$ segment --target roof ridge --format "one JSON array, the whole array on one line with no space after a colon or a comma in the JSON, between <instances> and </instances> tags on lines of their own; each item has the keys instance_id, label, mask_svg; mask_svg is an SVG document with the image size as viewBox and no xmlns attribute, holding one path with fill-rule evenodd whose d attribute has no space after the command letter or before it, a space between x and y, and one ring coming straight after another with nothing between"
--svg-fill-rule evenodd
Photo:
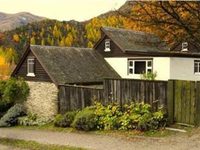
<instances>
[{"instance_id":1,"label":"roof ridge","mask_svg":"<svg viewBox=\"0 0 200 150\"><path fill-rule=\"evenodd\" d=\"M48 47L52 49L52 48L56 48L67 49L72 49L70 48L76 49L89 50L93 50L93 48L79 47L73 47L61 46L57 46L43 45L32 45L31 43L30 47Z\"/></svg>"},{"instance_id":2,"label":"roof ridge","mask_svg":"<svg viewBox=\"0 0 200 150\"><path fill-rule=\"evenodd\" d=\"M146 35L148 35L146 34L154 36L158 37L156 35L148 32L140 31L130 29L122 28L118 28L107 26L103 26L102 28L106 30L107 29L117 30L120 31L124 31L136 33Z\"/></svg>"}]
</instances>

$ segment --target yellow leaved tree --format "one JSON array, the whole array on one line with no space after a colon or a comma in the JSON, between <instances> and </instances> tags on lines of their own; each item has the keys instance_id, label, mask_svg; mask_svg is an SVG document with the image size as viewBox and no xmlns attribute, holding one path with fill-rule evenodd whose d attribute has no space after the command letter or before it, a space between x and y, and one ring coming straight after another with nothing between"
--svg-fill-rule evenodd
<instances>
[{"instance_id":1,"label":"yellow leaved tree","mask_svg":"<svg viewBox=\"0 0 200 150\"><path fill-rule=\"evenodd\" d=\"M15 50L14 50L11 48L4 48L0 47L0 79L7 79L9 76L11 72L14 68L15 67L15 63L17 56Z\"/></svg>"}]
</instances>

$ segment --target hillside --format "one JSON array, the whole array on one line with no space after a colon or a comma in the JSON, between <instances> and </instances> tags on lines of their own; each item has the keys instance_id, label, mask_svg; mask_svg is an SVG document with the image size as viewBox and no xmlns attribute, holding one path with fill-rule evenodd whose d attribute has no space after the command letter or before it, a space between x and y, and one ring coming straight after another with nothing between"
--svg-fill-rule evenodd
<instances>
[{"instance_id":1,"label":"hillside","mask_svg":"<svg viewBox=\"0 0 200 150\"><path fill-rule=\"evenodd\" d=\"M101 34L99 29L103 26L108 26L126 28L133 28L132 22L121 16L115 11L110 11L106 13L86 21L82 22L78 22L73 20L69 21L62 21L40 18L35 18L42 21L35 21L26 25L17 27L19 28L0 33L0 45L6 48L11 48L17 52L19 59L23 53L29 40L31 44L44 45L70 46L81 47L92 47L97 41L100 37ZM125 3L119 10L125 10L129 9ZM0 15L0 20L5 20L1 18L6 18L4 13ZM24 16L20 16L21 20ZM15 62L17 62L17 58L16 60ZM23 14L25 13L20 13Z\"/></svg>"},{"instance_id":2,"label":"hillside","mask_svg":"<svg viewBox=\"0 0 200 150\"><path fill-rule=\"evenodd\" d=\"M33 15L27 12L23 12L14 14L9 14L0 12L0 31L6 31L14 29L17 27L24 26L22 25L27 25L29 23L40 21L46 19L43 17L41 17Z\"/></svg>"}]
</instances>

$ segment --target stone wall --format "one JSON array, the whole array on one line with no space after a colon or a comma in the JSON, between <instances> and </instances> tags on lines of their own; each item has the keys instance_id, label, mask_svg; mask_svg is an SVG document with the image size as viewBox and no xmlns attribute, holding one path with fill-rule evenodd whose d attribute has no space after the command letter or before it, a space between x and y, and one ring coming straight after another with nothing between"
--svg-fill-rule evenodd
<instances>
[{"instance_id":1,"label":"stone wall","mask_svg":"<svg viewBox=\"0 0 200 150\"><path fill-rule=\"evenodd\" d=\"M58 90L55 84L47 82L35 82L29 81L27 82L28 84L30 89L30 93L28 98L25 104L26 107L28 112L36 114L41 117L51 117L55 116L58 112Z\"/></svg>"}]
</instances>

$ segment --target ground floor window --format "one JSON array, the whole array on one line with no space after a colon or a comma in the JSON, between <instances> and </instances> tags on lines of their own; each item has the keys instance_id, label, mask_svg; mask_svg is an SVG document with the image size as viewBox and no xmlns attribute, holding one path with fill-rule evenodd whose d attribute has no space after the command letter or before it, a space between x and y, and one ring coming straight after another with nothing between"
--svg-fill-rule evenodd
<instances>
[{"instance_id":1,"label":"ground floor window","mask_svg":"<svg viewBox=\"0 0 200 150\"><path fill-rule=\"evenodd\" d=\"M152 60L144 60L144 59L142 60L138 59L136 60L132 59L128 59L128 74L144 74L142 73L152 72Z\"/></svg>"},{"instance_id":2,"label":"ground floor window","mask_svg":"<svg viewBox=\"0 0 200 150\"><path fill-rule=\"evenodd\" d=\"M200 74L200 60L194 60L194 73L196 74Z\"/></svg>"}]
</instances>

